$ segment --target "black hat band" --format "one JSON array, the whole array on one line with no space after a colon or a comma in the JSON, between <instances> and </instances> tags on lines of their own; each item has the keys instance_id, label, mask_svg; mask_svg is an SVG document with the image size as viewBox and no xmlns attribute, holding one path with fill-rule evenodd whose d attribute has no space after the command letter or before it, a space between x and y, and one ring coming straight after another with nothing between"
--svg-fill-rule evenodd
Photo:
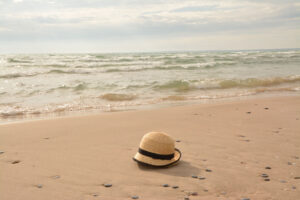
<instances>
[{"instance_id":1,"label":"black hat band","mask_svg":"<svg viewBox=\"0 0 300 200\"><path fill-rule=\"evenodd\" d=\"M154 159L169 160L173 159L174 157L174 153L172 154L162 155L164 154L158 154L147 151L140 148L139 148L138 152L143 155L150 157Z\"/></svg>"}]
</instances>

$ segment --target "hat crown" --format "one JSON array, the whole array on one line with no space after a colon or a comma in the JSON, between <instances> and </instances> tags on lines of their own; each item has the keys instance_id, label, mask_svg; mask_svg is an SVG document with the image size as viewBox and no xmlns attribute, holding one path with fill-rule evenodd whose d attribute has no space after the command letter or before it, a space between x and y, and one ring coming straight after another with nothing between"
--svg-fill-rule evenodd
<instances>
[{"instance_id":1,"label":"hat crown","mask_svg":"<svg viewBox=\"0 0 300 200\"><path fill-rule=\"evenodd\" d=\"M169 154L173 154L175 149L175 142L170 136L165 133L161 132L150 132L143 136L143 137L140 144L140 148L147 151L158 154L163 154L167 155Z\"/></svg>"}]
</instances>

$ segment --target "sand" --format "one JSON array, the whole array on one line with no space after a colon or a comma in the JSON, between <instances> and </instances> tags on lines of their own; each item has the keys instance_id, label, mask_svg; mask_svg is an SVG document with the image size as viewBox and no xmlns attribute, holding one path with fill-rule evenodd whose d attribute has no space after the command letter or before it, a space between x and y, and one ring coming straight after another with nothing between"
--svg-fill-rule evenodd
<instances>
[{"instance_id":1,"label":"sand","mask_svg":"<svg viewBox=\"0 0 300 200\"><path fill-rule=\"evenodd\" d=\"M300 177L300 96L291 97L273 97L194 105L181 106L148 110L107 113L95 115L70 117L0 125L0 193L0 200L44 200L127 199L137 195L141 199L181 199L193 192L197 192L196 196L190 195L189 199L230 199L234 200L246 198L258 200L263 199L293 200L300 199L300 180L294 177ZM156 169L141 167L131 159L137 150L141 137L149 131L163 131L168 133L176 139L182 141L175 144L182 151L183 155L178 165L163 169ZM163 183L180 187L176 189L170 187L162 187ZM204 176L205 180L195 179L191 175ZM265 181L261 174L267 174L270 181ZM103 184L112 184L112 187L104 187ZM206 169L213 170L208 173Z\"/></svg>"}]
</instances>

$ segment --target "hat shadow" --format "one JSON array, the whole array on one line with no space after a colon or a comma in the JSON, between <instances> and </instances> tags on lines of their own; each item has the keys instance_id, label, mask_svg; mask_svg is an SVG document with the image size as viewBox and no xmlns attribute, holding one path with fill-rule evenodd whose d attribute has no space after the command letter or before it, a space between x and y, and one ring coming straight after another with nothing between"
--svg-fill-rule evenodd
<instances>
[{"instance_id":1,"label":"hat shadow","mask_svg":"<svg viewBox=\"0 0 300 200\"><path fill-rule=\"evenodd\" d=\"M189 177L195 174L197 174L196 175L200 173L200 169L194 166L193 166L188 162L184 161L180 161L180 162L174 164L166 167L156 167L147 165L140 163L138 163L139 170L140 169L144 171L151 171L160 173L173 176L185 177Z\"/></svg>"}]
</instances>

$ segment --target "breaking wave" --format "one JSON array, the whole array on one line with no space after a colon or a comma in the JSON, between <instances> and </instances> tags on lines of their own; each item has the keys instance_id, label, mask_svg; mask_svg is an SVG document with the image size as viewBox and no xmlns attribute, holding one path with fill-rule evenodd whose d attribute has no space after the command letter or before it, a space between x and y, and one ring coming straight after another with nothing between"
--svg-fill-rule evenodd
<instances>
[{"instance_id":1,"label":"breaking wave","mask_svg":"<svg viewBox=\"0 0 300 200\"><path fill-rule=\"evenodd\" d=\"M274 86L287 83L295 83L300 82L300 77L285 77L287 78L281 77L276 77L274 78L259 79L257 78L251 78L239 80L225 80L220 82L219 84L221 89L238 88L246 88L259 87L264 86L262 87L270 86Z\"/></svg>"},{"instance_id":2,"label":"breaking wave","mask_svg":"<svg viewBox=\"0 0 300 200\"><path fill-rule=\"evenodd\" d=\"M0 79L10 79L22 77L30 77L38 75L37 73L35 74L31 74L17 73L14 73L10 74L0 75Z\"/></svg>"},{"instance_id":3,"label":"breaking wave","mask_svg":"<svg viewBox=\"0 0 300 200\"><path fill-rule=\"evenodd\" d=\"M99 97L105 100L112 101L130 101L136 99L137 97L136 95L128 94L124 94L112 93L109 93L102 95Z\"/></svg>"},{"instance_id":4,"label":"breaking wave","mask_svg":"<svg viewBox=\"0 0 300 200\"><path fill-rule=\"evenodd\" d=\"M67 70L62 70L54 69L56 70L51 70L48 72L46 73L51 74L90 74L90 72L84 71Z\"/></svg>"},{"instance_id":5,"label":"breaking wave","mask_svg":"<svg viewBox=\"0 0 300 200\"><path fill-rule=\"evenodd\" d=\"M174 95L170 95L172 96L169 96L162 98L162 100L167 101L182 101L188 99L186 97L182 96Z\"/></svg>"},{"instance_id":6,"label":"breaking wave","mask_svg":"<svg viewBox=\"0 0 300 200\"><path fill-rule=\"evenodd\" d=\"M170 81L164 84L154 86L154 89L161 90L173 90L177 92L186 92L195 89L195 86L191 85L192 84L188 81L182 80L176 80L174 81Z\"/></svg>"}]
</instances>

